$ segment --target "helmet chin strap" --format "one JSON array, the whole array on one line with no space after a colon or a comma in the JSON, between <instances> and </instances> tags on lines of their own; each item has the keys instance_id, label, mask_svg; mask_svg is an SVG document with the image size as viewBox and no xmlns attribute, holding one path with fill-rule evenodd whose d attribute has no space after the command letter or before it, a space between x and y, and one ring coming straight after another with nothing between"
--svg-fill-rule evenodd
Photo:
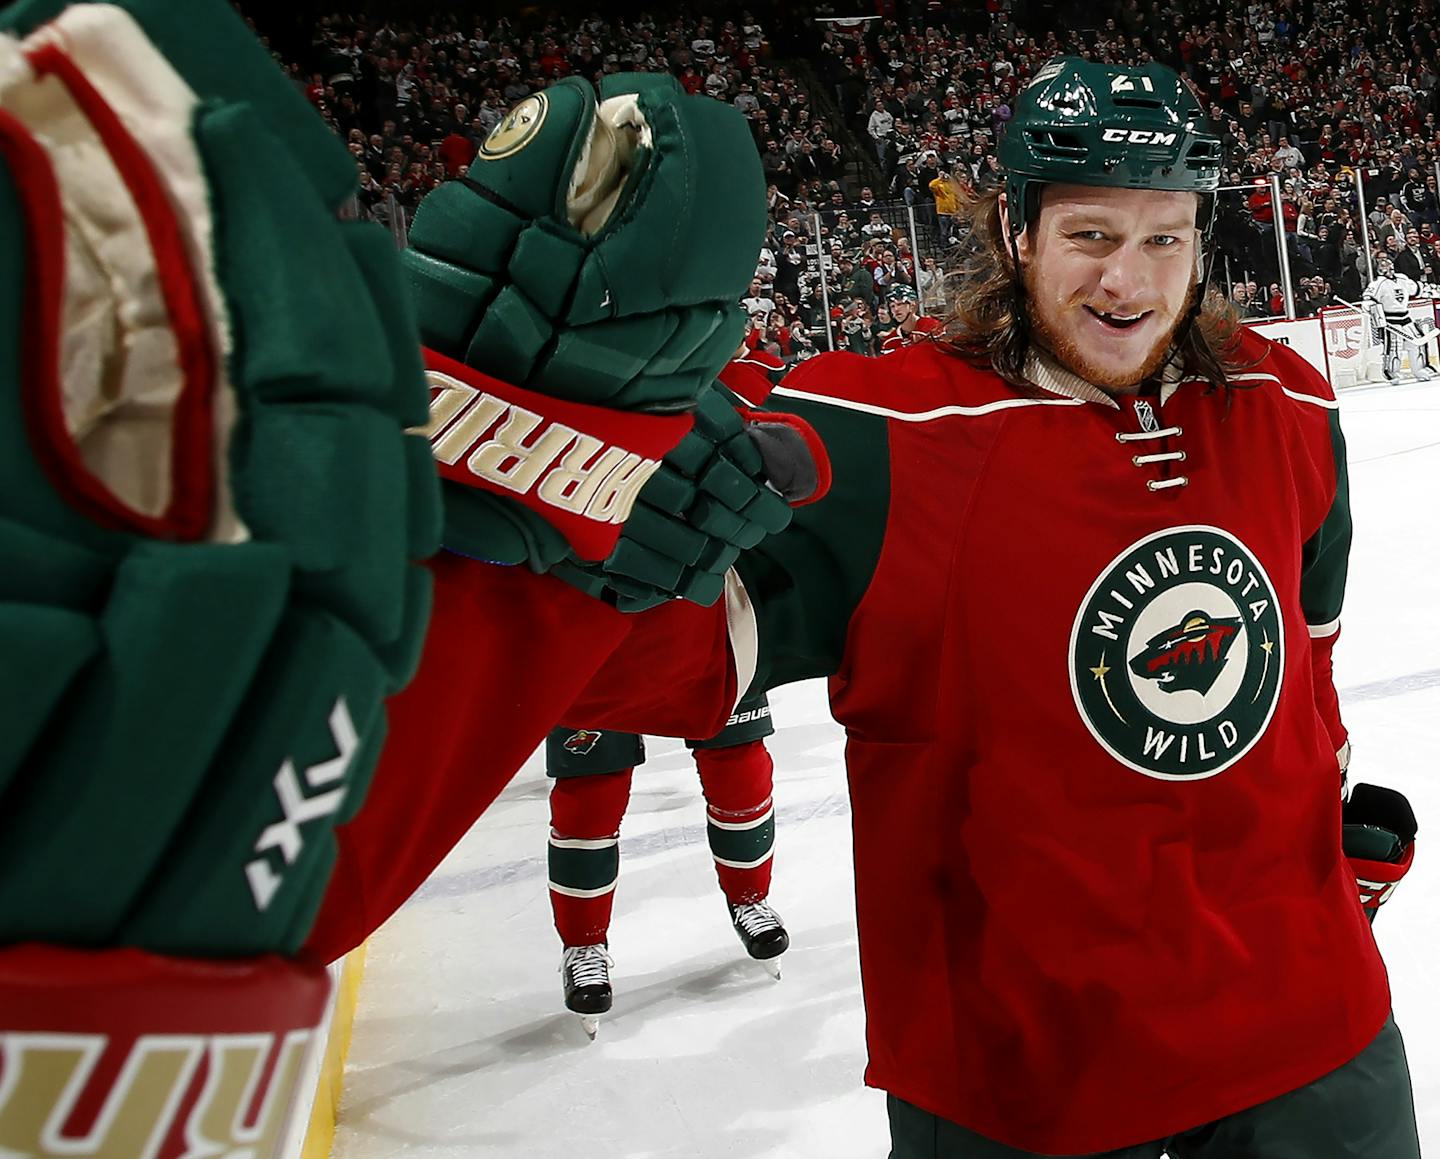
<instances>
[{"instance_id":1,"label":"helmet chin strap","mask_svg":"<svg viewBox=\"0 0 1440 1159\"><path fill-rule=\"evenodd\" d=\"M1027 226L1022 216L1021 230L1013 229L1011 221L1009 199L1007 195L1005 210L1006 215L1005 232L1008 239L1010 255L1012 259L1014 276L1012 280L1012 309L1014 316L1014 324L1027 349L1030 342L1027 303L1022 265L1019 257L1017 240L1020 232ZM1023 215L1025 206L1021 205L1021 211Z\"/></svg>"}]
</instances>

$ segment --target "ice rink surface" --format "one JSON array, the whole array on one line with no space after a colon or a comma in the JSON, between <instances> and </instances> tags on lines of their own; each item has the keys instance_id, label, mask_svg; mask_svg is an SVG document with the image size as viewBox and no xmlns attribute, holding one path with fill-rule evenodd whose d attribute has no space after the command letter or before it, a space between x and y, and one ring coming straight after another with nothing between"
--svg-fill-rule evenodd
<instances>
[{"instance_id":1,"label":"ice rink surface","mask_svg":"<svg viewBox=\"0 0 1440 1159\"><path fill-rule=\"evenodd\" d=\"M421 891L372 939L334 1152L337 1159L508 1157L512 1159L884 1159L888 1146L883 1094L863 1088L863 1019L856 953L842 736L828 716L822 683L812 681L773 692L778 833L773 898L793 937L778 983L747 958L730 927L707 848L698 779L682 742L652 739L621 834L622 864L611 935L616 1003L593 1044L561 1003L558 945L546 899L547 779L533 760ZM1350 390L1342 398L1356 531L1335 675L1355 749L1352 777L1398 787L1410 796L1422 825L1417 864L1376 925L1412 1067L1422 1144L1440 1156L1440 844L1440 678L1440 385L1414 384Z\"/></svg>"}]
</instances>

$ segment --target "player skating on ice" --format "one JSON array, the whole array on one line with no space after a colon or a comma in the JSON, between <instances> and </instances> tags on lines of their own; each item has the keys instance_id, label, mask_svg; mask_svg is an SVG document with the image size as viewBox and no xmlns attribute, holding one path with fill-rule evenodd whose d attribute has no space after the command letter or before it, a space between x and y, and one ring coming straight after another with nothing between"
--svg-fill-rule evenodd
<instances>
[{"instance_id":1,"label":"player skating on ice","mask_svg":"<svg viewBox=\"0 0 1440 1159\"><path fill-rule=\"evenodd\" d=\"M643 740L635 734L563 727L552 731L546 742L547 771L556 781L551 793L550 898L562 946L562 984L567 1008L578 1014L592 1038L613 997L609 975L608 930L618 867L618 834L629 796L631 772L643 758ZM780 958L790 943L780 915L767 903L774 836L771 760L762 740L774 731L764 694L740 702L718 734L705 742L690 741L707 803L707 836L733 925L746 951L778 979ZM725 407L760 407L785 375L784 363L741 345L719 374Z\"/></svg>"},{"instance_id":2,"label":"player skating on ice","mask_svg":"<svg viewBox=\"0 0 1440 1159\"><path fill-rule=\"evenodd\" d=\"M568 727L555 730L546 740L546 773L555 780L550 793L551 827L548 849L549 893L555 925L563 946L561 967L564 1001L593 1039L601 1015L609 1011L614 1000L610 976L609 929L619 870L619 831L630 793L632 773L645 759L643 739L633 734ZM775 834L772 761L762 739L773 732L768 703L763 696L742 702L723 731L707 742L690 742L706 803L707 839L731 922L746 952L779 979L779 959L790 943L782 919L769 902Z\"/></svg>"},{"instance_id":3,"label":"player skating on ice","mask_svg":"<svg viewBox=\"0 0 1440 1159\"><path fill-rule=\"evenodd\" d=\"M642 738L633 734L561 727L546 740L547 772L557 780L551 791L550 896L557 930L563 945L561 969L565 1005L579 1016L593 1039L599 1019L612 1005L608 932L614 888L618 877L618 834L629 796L631 772L645 758ZM707 836L733 925L748 954L779 979L779 959L790 943L781 917L767 902L774 837L772 761L761 739L773 732L768 702L762 694L739 703L719 734L705 742L690 741L707 803ZM763 404L787 371L783 361L742 344L720 373L720 381L732 405L755 408Z\"/></svg>"},{"instance_id":4,"label":"player skating on ice","mask_svg":"<svg viewBox=\"0 0 1440 1159\"><path fill-rule=\"evenodd\" d=\"M1435 323L1417 320L1410 313L1409 304L1415 297L1440 298L1440 285L1418 282L1396 271L1392 259L1382 254L1375 262L1376 278L1364 290L1362 304L1369 312L1372 324L1383 340L1383 371L1388 380L1395 381L1401 377L1402 353L1416 377L1427 381L1437 373L1430 359L1436 343Z\"/></svg>"},{"instance_id":5,"label":"player skating on ice","mask_svg":"<svg viewBox=\"0 0 1440 1159\"><path fill-rule=\"evenodd\" d=\"M941 320L933 315L923 315L919 313L917 294L911 286L898 284L890 289L887 297L890 313L896 324L883 338L880 348L880 354L888 354L919 341L927 336L939 332L943 327Z\"/></svg>"}]
</instances>

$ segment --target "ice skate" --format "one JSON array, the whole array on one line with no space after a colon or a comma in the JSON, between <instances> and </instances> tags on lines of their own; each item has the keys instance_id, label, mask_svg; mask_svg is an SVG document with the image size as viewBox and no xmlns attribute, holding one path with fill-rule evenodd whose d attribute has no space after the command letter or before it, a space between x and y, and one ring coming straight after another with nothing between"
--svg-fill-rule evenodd
<instances>
[{"instance_id":1,"label":"ice skate","mask_svg":"<svg viewBox=\"0 0 1440 1159\"><path fill-rule=\"evenodd\" d=\"M611 1009L613 997L609 974L613 961L604 944L564 948L561 967L566 1009L578 1015L583 1029L592 1041L597 1035L600 1016Z\"/></svg>"},{"instance_id":2,"label":"ice skate","mask_svg":"<svg viewBox=\"0 0 1440 1159\"><path fill-rule=\"evenodd\" d=\"M777 981L781 976L779 957L788 949L789 939L780 915L764 900L758 902L728 906L735 930L750 957L760 962Z\"/></svg>"}]
</instances>

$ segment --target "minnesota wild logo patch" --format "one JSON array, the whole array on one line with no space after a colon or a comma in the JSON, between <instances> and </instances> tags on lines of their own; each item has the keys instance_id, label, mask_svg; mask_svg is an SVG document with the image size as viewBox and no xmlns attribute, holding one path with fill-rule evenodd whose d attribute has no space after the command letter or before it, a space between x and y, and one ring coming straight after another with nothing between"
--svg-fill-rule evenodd
<instances>
[{"instance_id":1,"label":"minnesota wild logo patch","mask_svg":"<svg viewBox=\"0 0 1440 1159\"><path fill-rule=\"evenodd\" d=\"M563 740L563 748L572 755L581 756L587 755L592 752L604 734L600 731L580 729Z\"/></svg>"},{"instance_id":2,"label":"minnesota wild logo patch","mask_svg":"<svg viewBox=\"0 0 1440 1159\"><path fill-rule=\"evenodd\" d=\"M1203 779L1223 771L1245 754L1264 733L1275 711L1285 659L1283 625L1274 586L1255 556L1232 534L1210 526L1185 526L1154 533L1126 549L1102 571L1080 605L1072 631L1069 654L1072 691L1078 711L1094 737L1116 760L1144 775L1171 780Z\"/></svg>"}]
</instances>

